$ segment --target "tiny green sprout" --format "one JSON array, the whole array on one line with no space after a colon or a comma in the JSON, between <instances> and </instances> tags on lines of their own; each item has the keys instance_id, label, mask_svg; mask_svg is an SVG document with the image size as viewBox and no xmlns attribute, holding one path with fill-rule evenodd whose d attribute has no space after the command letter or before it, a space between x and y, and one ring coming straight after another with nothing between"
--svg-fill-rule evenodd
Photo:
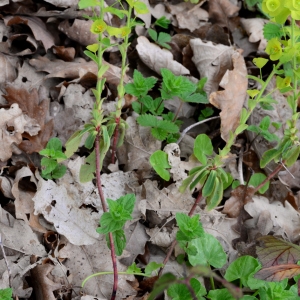
<instances>
[{"instance_id":1,"label":"tiny green sprout","mask_svg":"<svg viewBox=\"0 0 300 300\"><path fill-rule=\"evenodd\" d=\"M268 59L263 58L259 57L261 58L255 58L253 59L253 63L260 69L264 67L268 61Z\"/></svg>"},{"instance_id":2,"label":"tiny green sprout","mask_svg":"<svg viewBox=\"0 0 300 300\"><path fill-rule=\"evenodd\" d=\"M59 164L60 161L67 159L67 157L62 151L62 145L61 141L57 138L54 138L50 139L46 146L46 148L40 151L39 154L44 156L41 161L41 164L43 168L41 174L43 178L48 179L57 179L63 177L66 171L66 166L62 165Z\"/></svg>"}]
</instances>

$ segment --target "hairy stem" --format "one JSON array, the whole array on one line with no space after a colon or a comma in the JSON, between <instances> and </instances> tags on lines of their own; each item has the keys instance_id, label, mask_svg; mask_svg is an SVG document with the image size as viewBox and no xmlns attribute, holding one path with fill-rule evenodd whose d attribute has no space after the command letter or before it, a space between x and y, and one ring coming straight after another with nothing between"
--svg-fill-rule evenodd
<instances>
[{"instance_id":1,"label":"hairy stem","mask_svg":"<svg viewBox=\"0 0 300 300\"><path fill-rule=\"evenodd\" d=\"M164 268L169 260L175 247L177 243L176 238L172 243L163 262L163 264L164 266L160 268L158 275L159 276L161 276ZM195 210L197 206L200 202L202 198L202 194L201 190L200 190L198 195L193 205L188 214L190 217L193 215Z\"/></svg>"},{"instance_id":2,"label":"hairy stem","mask_svg":"<svg viewBox=\"0 0 300 300\"><path fill-rule=\"evenodd\" d=\"M107 208L105 199L101 183L101 176L100 171L101 173L100 164L100 156L99 135L98 133L95 140L96 170L96 176L97 186L99 194L101 201L103 212L107 212ZM111 300L114 300L116 296L118 285L118 274L116 258L114 242L113 237L111 232L110 231L109 236L111 252L111 257L112 261L114 278L113 289L111 297ZM98 129L99 133L100 129Z\"/></svg>"}]
</instances>

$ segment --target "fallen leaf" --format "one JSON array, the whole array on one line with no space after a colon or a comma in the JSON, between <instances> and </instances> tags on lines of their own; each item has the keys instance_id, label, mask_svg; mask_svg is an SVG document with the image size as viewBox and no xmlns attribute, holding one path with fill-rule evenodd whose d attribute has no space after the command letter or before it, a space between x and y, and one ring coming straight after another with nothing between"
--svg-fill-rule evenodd
<instances>
[{"instance_id":1,"label":"fallen leaf","mask_svg":"<svg viewBox=\"0 0 300 300\"><path fill-rule=\"evenodd\" d=\"M281 171L278 173L278 177L281 183L287 186L292 189L300 189L300 162L298 159L291 167L287 168L288 170L289 171L285 170Z\"/></svg>"},{"instance_id":2,"label":"fallen leaf","mask_svg":"<svg viewBox=\"0 0 300 300\"><path fill-rule=\"evenodd\" d=\"M255 274L255 278L268 281L281 281L287 278L289 279L294 277L295 276L300 274L300 266L296 264L284 264L282 265L278 265L266 268L264 268L260 270Z\"/></svg>"},{"instance_id":3,"label":"fallen leaf","mask_svg":"<svg viewBox=\"0 0 300 300\"><path fill-rule=\"evenodd\" d=\"M44 148L52 135L53 129L53 120L46 122L46 119L49 113L49 100L44 100L40 102L38 91L34 88L30 93L26 89L20 88L21 89L16 88L12 85L6 86L6 95L2 96L8 101L9 104L18 103L20 107L27 115L38 123L39 127L37 128L38 133L33 134L23 133L23 140L19 147L24 151L29 154L34 152L38 152Z\"/></svg>"},{"instance_id":4,"label":"fallen leaf","mask_svg":"<svg viewBox=\"0 0 300 300\"><path fill-rule=\"evenodd\" d=\"M20 16L8 16L3 18L6 25L9 26L19 24L25 24L29 26L37 41L42 41L42 42L46 51L54 45L55 45L55 38L40 19L36 17Z\"/></svg>"},{"instance_id":5,"label":"fallen leaf","mask_svg":"<svg viewBox=\"0 0 300 300\"><path fill-rule=\"evenodd\" d=\"M281 203L277 201L270 203L268 199L262 196L253 196L253 202L246 203L244 207L253 219L245 221L245 225L249 228L253 228L253 224L257 224L261 213L264 211L268 211L270 213L270 217L273 223L272 231L277 235L285 235L290 241L299 240L300 215L298 211L295 210L289 202L285 201L285 206ZM261 227L264 227L263 222L262 223Z\"/></svg>"},{"instance_id":6,"label":"fallen leaf","mask_svg":"<svg viewBox=\"0 0 300 300\"><path fill-rule=\"evenodd\" d=\"M13 63L13 61L8 57L10 56L5 55L2 53L0 53L0 67L2 71L1 70L0 77L0 84L6 83L14 81L17 77L17 72L16 67Z\"/></svg>"},{"instance_id":7,"label":"fallen leaf","mask_svg":"<svg viewBox=\"0 0 300 300\"><path fill-rule=\"evenodd\" d=\"M248 85L247 72L244 59L239 52L235 52L232 56L233 66L233 70L231 71L227 70L220 83L220 85L224 90L216 92L210 93L209 99L210 103L221 110L220 116L221 118L221 137L227 142L230 136L230 132L234 132L236 128L240 125L240 115L244 104L247 99L247 93L246 93Z\"/></svg>"},{"instance_id":8,"label":"fallen leaf","mask_svg":"<svg viewBox=\"0 0 300 300\"><path fill-rule=\"evenodd\" d=\"M216 45L211 42L205 42L198 38L196 39L191 39L190 44L193 51L193 55L192 60L196 65L197 69L201 76L201 78L206 77L207 81L204 87L205 92L209 95L213 92L218 91L219 85L220 82L227 70L232 70L233 66L232 56L235 51L232 47L225 46L220 44Z\"/></svg>"},{"instance_id":9,"label":"fallen leaf","mask_svg":"<svg viewBox=\"0 0 300 300\"><path fill-rule=\"evenodd\" d=\"M243 18L239 18L242 25L246 31L249 36L249 42L254 43L261 41L260 42L258 48L258 50L262 51L266 48L267 42L267 41L264 37L263 33L263 29L264 25L269 22L265 19L259 18L251 18L247 19Z\"/></svg>"},{"instance_id":10,"label":"fallen leaf","mask_svg":"<svg viewBox=\"0 0 300 300\"><path fill-rule=\"evenodd\" d=\"M150 43L148 39L143 36L137 38L138 43L136 47L140 58L150 69L155 71L156 73L161 74L160 71L161 68L168 68L173 74L177 75L186 75L190 74L189 70L184 67L184 66L173 59L173 55L170 51L166 49L162 49L154 43Z\"/></svg>"}]
</instances>

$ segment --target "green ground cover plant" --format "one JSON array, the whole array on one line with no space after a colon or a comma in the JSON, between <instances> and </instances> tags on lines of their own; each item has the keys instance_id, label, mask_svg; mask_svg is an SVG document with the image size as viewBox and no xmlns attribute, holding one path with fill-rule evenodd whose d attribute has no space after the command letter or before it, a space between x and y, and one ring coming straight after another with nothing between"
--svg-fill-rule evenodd
<instances>
[{"instance_id":1,"label":"green ground cover plant","mask_svg":"<svg viewBox=\"0 0 300 300\"><path fill-rule=\"evenodd\" d=\"M157 83L157 79L151 77L145 78L135 69L132 83L125 85L124 80L127 68L127 53L131 31L138 23L132 16L133 9L142 14L148 10L142 1L127 0L128 9L123 8L121 1L117 1L115 6L105 7L103 0L79 0L80 9L99 6L101 12L89 18L94 22L90 31L97 35L98 43L87 46L86 55L98 65L98 78L96 88L92 90L96 99L90 123L84 125L84 129L75 132L66 143L66 152L62 153L62 145L58 139L51 139L44 150L39 153L44 156L41 163L43 167L42 176L47 179L61 178L66 170L64 166L59 164L63 159L71 157L81 144L91 151L80 171L81 182L91 181L95 176L103 211L97 232L106 235L107 245L111 251L113 271L96 273L87 278L112 273L114 277L114 284L111 299L115 299L118 286L118 275L131 274L147 277L159 269L157 282L149 299L153 299L165 290L172 299L249 299L297 299L297 277L300 272L295 262L286 266L280 283L270 282L255 278L255 274L266 269L263 259L258 260L249 256L240 257L228 267L223 277L212 270L222 268L228 259L218 240L203 230L199 216L193 213L203 196L206 200L207 210L212 210L222 202L224 190L233 184L237 185L230 174L224 171L224 163L239 134L248 129L270 141L278 141L277 147L264 153L260 165L263 169L271 160L279 164L268 176L256 174L251 177L249 184L255 186L253 194L257 192L264 193L268 188L268 183L281 169L283 165L288 167L294 164L300 154L300 146L296 124L299 117L297 110L298 89L300 54L299 39L300 33L295 21L300 19L300 6L296 1L266 0L262 2L262 11L270 17L272 22L265 26L265 36L268 41L266 52L274 63L272 71L266 79L262 79L262 69L269 61L264 58L257 58L252 61L260 71L260 77L248 76L260 84L260 88L248 90L248 107L243 108L238 127L231 133L226 145L215 154L211 139L205 134L201 134L196 137L193 152L200 165L191 170L179 189L182 193L187 189L193 192L197 185L201 187L194 203L188 214L176 213L176 221L179 229L162 265L155 262L142 270L134 264L125 272L117 272L116 255L121 255L126 245L126 239L123 228L127 220L131 220L135 202L135 195L128 194L114 200L104 198L101 182L101 171L104 158L111 148L111 162L115 163L116 149L123 141L127 124L121 117L122 101L126 92L139 98L131 107L138 115L137 121L139 125L151 128L151 134L157 139L169 143L178 141L180 124L178 114L184 102L199 104L209 103L203 89L206 79L201 79L197 84L182 76L177 76L167 69L161 69L162 79L160 97L153 99L150 91ZM258 126L248 126L247 122L255 107L259 105L265 109L272 109L272 92L264 93L273 76L276 76L276 89L283 93L289 92L287 103L292 111L292 118L287 123L284 138L280 140L268 131L271 125L277 128L282 125L271 121L268 117L264 118ZM105 84L104 74L109 69L102 59L105 51L111 47L118 47L122 57L121 76L118 88L118 99L115 111L108 116L104 116L102 105L106 98L101 95ZM185 253L177 259L188 269L186 278L177 278L171 274L161 274L170 257L177 243ZM169 181L171 177L168 171L170 167L166 153L160 150L150 156L150 163L163 180ZM103 18L107 12L121 19L126 17L126 24L119 28L108 25ZM181 103L177 112L164 114L164 100L179 98ZM149 34L155 42L164 47L168 46L165 35L150 30ZM212 290L208 291L199 280L200 277L209 277ZM199 121L210 116L213 112L208 108L200 112ZM168 22L162 19L155 25L167 26ZM287 17L291 15L291 24L284 27ZM118 38L118 42L112 45L110 37ZM281 268L277 265L273 275ZM293 283L288 282L288 278L293 278ZM296 268L299 273L290 272Z\"/></svg>"}]
</instances>

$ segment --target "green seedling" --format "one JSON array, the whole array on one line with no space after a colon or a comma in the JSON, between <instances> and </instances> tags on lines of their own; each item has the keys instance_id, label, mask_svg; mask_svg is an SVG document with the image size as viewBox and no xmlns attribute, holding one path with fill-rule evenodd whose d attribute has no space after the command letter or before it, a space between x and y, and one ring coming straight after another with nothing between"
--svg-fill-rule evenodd
<instances>
[{"instance_id":1,"label":"green seedling","mask_svg":"<svg viewBox=\"0 0 300 300\"><path fill-rule=\"evenodd\" d=\"M13 292L11 288L8 288L4 289L0 289L0 299L3 300L13 300L12 296Z\"/></svg>"},{"instance_id":2,"label":"green seedling","mask_svg":"<svg viewBox=\"0 0 300 300\"><path fill-rule=\"evenodd\" d=\"M44 156L46 156L42 158L41 163L43 169L41 174L43 178L48 179L57 179L63 177L66 172L67 167L58 163L61 161L67 159L67 157L62 151L62 145L61 141L57 138L54 138L50 139L46 146L46 148L40 151L39 154Z\"/></svg>"},{"instance_id":3,"label":"green seedling","mask_svg":"<svg viewBox=\"0 0 300 300\"><path fill-rule=\"evenodd\" d=\"M162 32L158 33L154 30L150 28L148 29L148 33L154 42L162 47L170 50L172 48L167 43L171 42L171 36L169 34Z\"/></svg>"}]
</instances>

